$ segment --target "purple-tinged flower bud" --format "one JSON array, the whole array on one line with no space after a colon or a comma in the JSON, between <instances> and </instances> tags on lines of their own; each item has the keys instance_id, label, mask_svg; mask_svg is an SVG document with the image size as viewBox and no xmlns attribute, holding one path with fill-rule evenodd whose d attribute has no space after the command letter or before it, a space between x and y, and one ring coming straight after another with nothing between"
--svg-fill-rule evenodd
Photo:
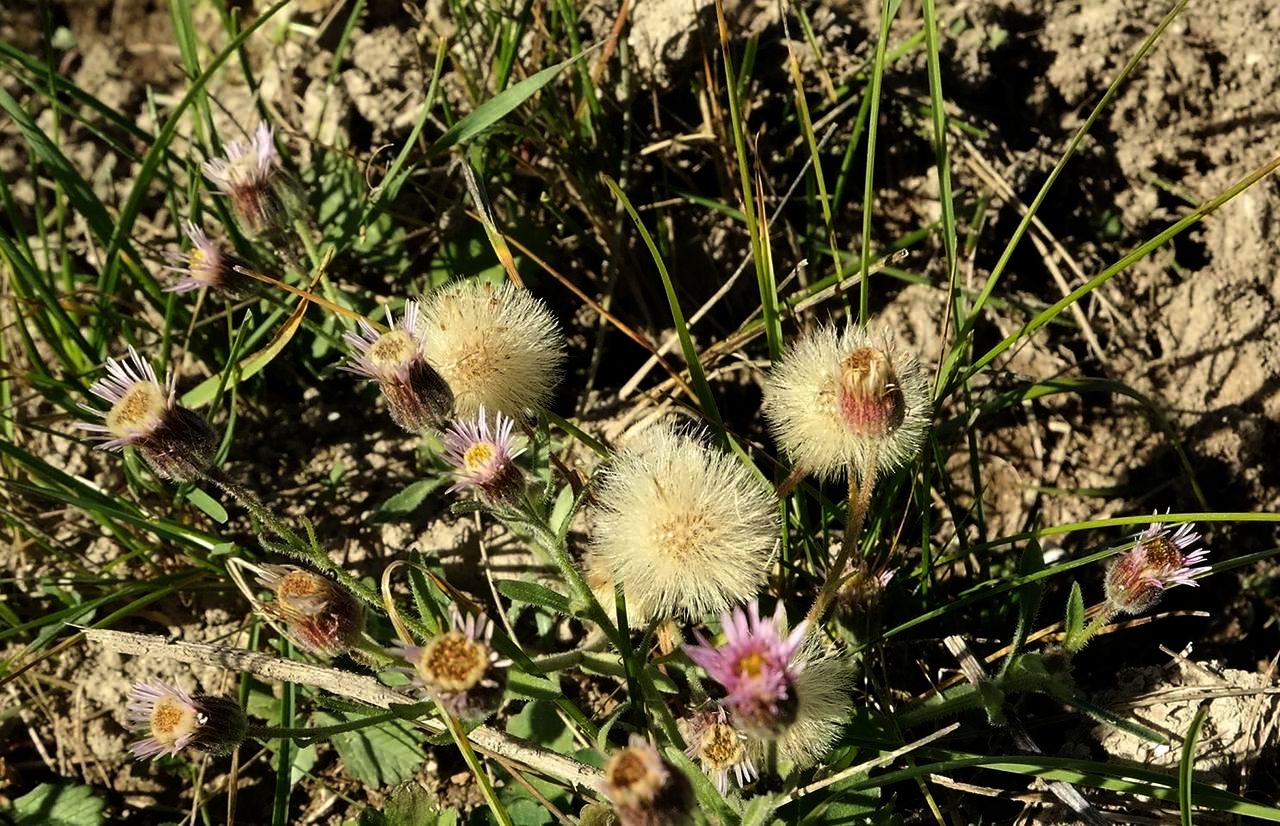
<instances>
[{"instance_id":1,"label":"purple-tinged flower bud","mask_svg":"<svg viewBox=\"0 0 1280 826\"><path fill-rule=\"evenodd\" d=\"M399 646L399 653L412 667L413 680L455 717L468 722L481 722L500 708L507 683L506 669L511 664L509 660L501 659L490 645L493 631L493 624L484 615L469 615L464 619L455 608L451 611L451 629L431 639L423 646Z\"/></svg>"},{"instance_id":2,"label":"purple-tinged flower bud","mask_svg":"<svg viewBox=\"0 0 1280 826\"><path fill-rule=\"evenodd\" d=\"M195 746L212 755L226 754L232 751L244 740L248 721L241 706L231 698L200 694L192 694L162 683L139 683L134 685L127 708L127 716L130 724L142 738L131 745L129 750L139 759L153 759L162 755L174 755L188 746Z\"/></svg>"},{"instance_id":3,"label":"purple-tinged flower bud","mask_svg":"<svg viewBox=\"0 0 1280 826\"><path fill-rule=\"evenodd\" d=\"M360 332L347 332L344 337L354 350L353 357L345 369L378 382L393 419L399 426L414 434L437 428L452 411L454 400L451 388L423 354L423 329L417 302L407 301L399 326L388 311L389 331L381 333L364 320L359 321Z\"/></svg>"},{"instance_id":4,"label":"purple-tinged flower bud","mask_svg":"<svg viewBox=\"0 0 1280 826\"><path fill-rule=\"evenodd\" d=\"M192 246L185 256L175 253L169 254L168 258L181 265L164 268L178 274L177 278L163 289L167 292L182 293L206 287L223 293L233 298L244 294L248 285L246 278L235 269L240 262L207 236L202 229L191 221L187 221L183 226Z\"/></svg>"},{"instance_id":5,"label":"purple-tinged flower bud","mask_svg":"<svg viewBox=\"0 0 1280 826\"><path fill-rule=\"evenodd\" d=\"M291 565L264 565L258 579L260 583L274 592L274 601L264 605L264 611L284 622L303 648L324 657L335 657L350 650L359 639L364 627L364 607L345 589L322 575Z\"/></svg>"},{"instance_id":6,"label":"purple-tinged flower bud","mask_svg":"<svg viewBox=\"0 0 1280 826\"><path fill-rule=\"evenodd\" d=\"M687 744L686 755L699 760L703 769L723 796L729 792L731 771L738 787L743 787L757 778L758 773L747 751L747 734L732 725L723 707L717 705L707 710L700 711L691 718L679 721L679 726Z\"/></svg>"},{"instance_id":7,"label":"purple-tinged flower bud","mask_svg":"<svg viewBox=\"0 0 1280 826\"><path fill-rule=\"evenodd\" d=\"M772 618L761 619L757 602L751 602L747 609L737 608L722 615L725 643L716 649L695 631L700 645L685 646L686 653L693 662L703 668L724 690L723 704L733 712L736 721L752 733L762 737L776 737L795 720L797 709L795 682L805 665L794 657L805 634L807 623L803 621L784 638L782 634L785 622L781 603Z\"/></svg>"},{"instance_id":8,"label":"purple-tinged flower bud","mask_svg":"<svg viewBox=\"0 0 1280 826\"><path fill-rule=\"evenodd\" d=\"M247 231L258 232L278 223L283 213L283 207L276 185L278 162L272 127L262 121L248 141L234 140L225 146L225 158L212 159L203 164L204 174L217 189L231 199L233 209Z\"/></svg>"},{"instance_id":9,"label":"purple-tinged flower bud","mask_svg":"<svg viewBox=\"0 0 1280 826\"><path fill-rule=\"evenodd\" d=\"M1210 570L1210 566L1201 566L1209 554L1207 549L1197 548L1202 535L1194 531L1194 523L1184 523L1175 527L1156 522L1152 524L1141 534L1133 548L1110 563L1105 578L1105 588L1108 604L1116 611L1131 614L1140 613L1152 607L1167 588L1177 585L1197 586L1194 577Z\"/></svg>"},{"instance_id":10,"label":"purple-tinged flower bud","mask_svg":"<svg viewBox=\"0 0 1280 826\"><path fill-rule=\"evenodd\" d=\"M615 814L621 826L675 826L692 822L691 815L694 805L692 785L681 771L662 757L654 746L638 735L632 735L629 746L613 754L605 764L601 791L613 805Z\"/></svg>"},{"instance_id":11,"label":"purple-tinged flower bud","mask_svg":"<svg viewBox=\"0 0 1280 826\"><path fill-rule=\"evenodd\" d=\"M107 360L107 375L90 386L90 392L111 403L111 408L104 412L82 404L85 409L106 419L104 424L80 423L79 428L101 434L105 440L98 449L117 451L127 447L135 447L160 478L191 483L200 478L212 462L218 442L216 434L200 415L176 403L176 382L172 373L162 385L152 367L130 346L128 358Z\"/></svg>"},{"instance_id":12,"label":"purple-tinged flower bud","mask_svg":"<svg viewBox=\"0 0 1280 826\"><path fill-rule=\"evenodd\" d=\"M523 447L516 447L516 440L513 434L514 421L500 413L496 414L494 428L490 427L483 405L474 421L455 420L443 436L444 458L453 466L457 482L449 488L450 492L473 489L482 501L492 507L514 502L525 487L524 475L514 460L525 451Z\"/></svg>"}]
</instances>

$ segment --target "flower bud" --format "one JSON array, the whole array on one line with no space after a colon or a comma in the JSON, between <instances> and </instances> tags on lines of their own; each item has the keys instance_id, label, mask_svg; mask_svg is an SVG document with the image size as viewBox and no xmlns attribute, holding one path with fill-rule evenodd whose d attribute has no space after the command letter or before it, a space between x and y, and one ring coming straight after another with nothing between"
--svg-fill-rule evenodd
<instances>
[{"instance_id":1,"label":"flower bud","mask_svg":"<svg viewBox=\"0 0 1280 826\"><path fill-rule=\"evenodd\" d=\"M452 390L422 353L423 339L421 319L417 302L407 301L398 327L389 312L390 330L381 333L364 320L360 320L360 332L347 332L344 337L354 350L352 361L343 368L378 382L393 419L399 426L412 433L419 433L436 428L450 414L454 401Z\"/></svg>"},{"instance_id":2,"label":"flower bud","mask_svg":"<svg viewBox=\"0 0 1280 826\"><path fill-rule=\"evenodd\" d=\"M273 127L262 121L248 141L234 140L225 146L225 158L212 159L203 164L204 174L218 190L229 197L234 211L245 229L254 233L277 226L283 217L283 204L277 189L278 159L274 143Z\"/></svg>"},{"instance_id":3,"label":"flower bud","mask_svg":"<svg viewBox=\"0 0 1280 826\"><path fill-rule=\"evenodd\" d=\"M178 278L163 289L167 292L182 293L205 287L219 291L232 298L239 297L247 292L248 279L237 271L238 260L210 239L199 226L189 221L183 226L192 244L186 255L170 254L170 259L183 265L164 268L178 274Z\"/></svg>"},{"instance_id":4,"label":"flower bud","mask_svg":"<svg viewBox=\"0 0 1280 826\"><path fill-rule=\"evenodd\" d=\"M347 590L322 575L291 565L265 565L257 579L274 593L274 600L263 607L266 612L284 622L302 648L321 656L334 657L348 651L357 643L364 628L364 608Z\"/></svg>"},{"instance_id":5,"label":"flower bud","mask_svg":"<svg viewBox=\"0 0 1280 826\"><path fill-rule=\"evenodd\" d=\"M104 424L79 424L82 429L101 434L105 440L98 449L115 451L134 446L160 478L190 483L201 478L212 462L218 443L216 434L200 415L176 403L176 383L171 374L162 386L152 366L131 347L127 359L108 359L106 367L108 375L95 382L89 391L112 404L106 412L82 404L84 408L106 419Z\"/></svg>"},{"instance_id":6,"label":"flower bud","mask_svg":"<svg viewBox=\"0 0 1280 826\"><path fill-rule=\"evenodd\" d=\"M690 823L694 802L692 786L681 771L662 757L654 746L638 735L632 735L629 746L617 752L606 762L601 790L612 804L621 826L673 826Z\"/></svg>"},{"instance_id":7,"label":"flower bud","mask_svg":"<svg viewBox=\"0 0 1280 826\"><path fill-rule=\"evenodd\" d=\"M241 706L230 698L198 693L194 695L162 683L137 683L133 687L127 709L129 723L142 738L131 745L130 749L137 759L155 758L164 755L174 755L188 746L194 746L212 755L226 754L232 751L244 740L247 729L247 719Z\"/></svg>"}]
</instances>

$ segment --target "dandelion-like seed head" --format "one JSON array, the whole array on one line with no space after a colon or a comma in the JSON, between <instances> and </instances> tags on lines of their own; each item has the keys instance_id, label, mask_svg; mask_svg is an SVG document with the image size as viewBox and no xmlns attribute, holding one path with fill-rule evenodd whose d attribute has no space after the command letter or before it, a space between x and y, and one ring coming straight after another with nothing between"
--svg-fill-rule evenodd
<instances>
[{"instance_id":1,"label":"dandelion-like seed head","mask_svg":"<svg viewBox=\"0 0 1280 826\"><path fill-rule=\"evenodd\" d=\"M1132 614L1140 613L1152 607L1167 588L1179 585L1196 586L1195 577L1210 570L1210 566L1201 565L1207 558L1209 550L1198 547L1202 536L1194 530L1194 523L1171 525L1155 521L1141 534L1133 548L1110 563L1105 578L1105 587L1108 603L1117 611Z\"/></svg>"},{"instance_id":2,"label":"dandelion-like seed head","mask_svg":"<svg viewBox=\"0 0 1280 826\"><path fill-rule=\"evenodd\" d=\"M234 211L248 230L256 232L276 223L282 210L280 199L275 187L275 180L278 170L278 157L275 149L273 127L262 121L247 141L236 140L226 144L224 157L212 159L203 163L204 174L215 187L230 198Z\"/></svg>"},{"instance_id":3,"label":"dandelion-like seed head","mask_svg":"<svg viewBox=\"0 0 1280 826\"><path fill-rule=\"evenodd\" d=\"M526 290L505 282L497 286L469 279L448 284L427 297L423 303L424 353L453 390L455 414L465 417L475 416L482 407L518 420L547 406L559 379L565 355L563 333L544 304Z\"/></svg>"},{"instance_id":4,"label":"dandelion-like seed head","mask_svg":"<svg viewBox=\"0 0 1280 826\"><path fill-rule=\"evenodd\" d=\"M796 464L825 478L835 478L852 469L867 476L890 472L910 461L919 452L931 415L928 381L916 358L897 349L888 335L852 325L841 332L832 327L822 327L794 342L766 380L764 411L777 441Z\"/></svg>"},{"instance_id":5,"label":"dandelion-like seed head","mask_svg":"<svg viewBox=\"0 0 1280 826\"><path fill-rule=\"evenodd\" d=\"M601 790L612 805L621 826L658 826L662 824L681 824L688 823L693 804L692 788L687 779L679 770L664 759L654 746L638 735L632 735L629 746L613 754L605 764Z\"/></svg>"},{"instance_id":6,"label":"dandelion-like seed head","mask_svg":"<svg viewBox=\"0 0 1280 826\"><path fill-rule=\"evenodd\" d=\"M449 491L473 489L483 501L493 507L515 500L524 486L524 477L515 459L524 452L524 447L517 447L513 433L514 421L500 413L496 415L492 428L485 410L482 406L473 421L460 419L455 421L443 436L444 458L453 466L456 481Z\"/></svg>"},{"instance_id":7,"label":"dandelion-like seed head","mask_svg":"<svg viewBox=\"0 0 1280 826\"><path fill-rule=\"evenodd\" d=\"M490 645L493 629L492 623L485 616L469 615L465 618L454 609L451 619L451 628L428 641L424 646L403 646L402 655L412 665L414 680L453 715L467 721L480 721L497 710L501 703L506 684L506 669L511 662L500 658Z\"/></svg>"},{"instance_id":8,"label":"dandelion-like seed head","mask_svg":"<svg viewBox=\"0 0 1280 826\"><path fill-rule=\"evenodd\" d=\"M693 662L702 667L724 691L723 705L732 711L736 721L751 732L763 737L775 737L794 721L797 709L795 682L804 669L804 662L794 658L808 623L802 622L785 637L783 609L781 603L772 618L760 618L758 603L751 602L745 610L738 608L721 616L725 642L717 648L698 635L699 645L685 646L686 653Z\"/></svg>"},{"instance_id":9,"label":"dandelion-like seed head","mask_svg":"<svg viewBox=\"0 0 1280 826\"><path fill-rule=\"evenodd\" d=\"M748 740L746 733L733 725L724 709L717 705L711 709L699 712L689 719L679 721L681 730L687 744L686 755L699 761L702 767L722 795L728 793L731 775L739 787L745 786L759 776L747 749Z\"/></svg>"},{"instance_id":10,"label":"dandelion-like seed head","mask_svg":"<svg viewBox=\"0 0 1280 826\"><path fill-rule=\"evenodd\" d=\"M453 393L444 379L423 354L424 336L418 302L407 301L399 323L388 311L389 329L382 333L362 319L359 323L359 330L347 332L344 337L352 349L352 357L345 369L375 381L379 384L393 419L399 426L412 433L419 433L435 428L449 415L454 403Z\"/></svg>"},{"instance_id":11,"label":"dandelion-like seed head","mask_svg":"<svg viewBox=\"0 0 1280 826\"><path fill-rule=\"evenodd\" d=\"M229 752L243 741L247 727L247 720L239 704L230 699L200 694L193 695L163 683L137 683L133 687L126 710L129 723L142 738L130 746L131 752L139 759L152 759L164 755L175 755L188 746L195 746L215 755Z\"/></svg>"},{"instance_id":12,"label":"dandelion-like seed head","mask_svg":"<svg viewBox=\"0 0 1280 826\"><path fill-rule=\"evenodd\" d=\"M100 435L103 440L98 449L115 451L134 446L161 478L190 483L200 477L211 463L217 444L217 436L202 417L176 403L176 385L172 375L162 384L152 366L131 347L127 358L107 360L107 375L92 384L89 391L111 405L105 412L82 404L85 409L103 418L103 423L81 423L80 428Z\"/></svg>"},{"instance_id":13,"label":"dandelion-like seed head","mask_svg":"<svg viewBox=\"0 0 1280 826\"><path fill-rule=\"evenodd\" d=\"M258 579L263 586L272 590L275 600L265 606L265 610L285 623L303 648L325 657L335 657L351 649L361 636L365 619L363 606L348 591L326 577L293 565L268 565L263 567Z\"/></svg>"},{"instance_id":14,"label":"dandelion-like seed head","mask_svg":"<svg viewBox=\"0 0 1280 826\"><path fill-rule=\"evenodd\" d=\"M597 520L586 565L604 580L623 584L629 607L645 618L658 615L698 617L755 597L766 580L779 529L776 503L768 488L734 457L704 445L664 424L648 428L614 458L597 491Z\"/></svg>"}]
</instances>

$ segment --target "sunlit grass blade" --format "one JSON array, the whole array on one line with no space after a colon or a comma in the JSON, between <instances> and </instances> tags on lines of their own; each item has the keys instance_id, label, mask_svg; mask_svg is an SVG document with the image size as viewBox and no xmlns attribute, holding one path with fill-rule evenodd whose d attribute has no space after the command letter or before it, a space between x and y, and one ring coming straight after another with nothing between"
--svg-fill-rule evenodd
<instances>
[{"instance_id":1,"label":"sunlit grass blade","mask_svg":"<svg viewBox=\"0 0 1280 826\"><path fill-rule=\"evenodd\" d=\"M891 23L900 5L896 0L882 0L878 33L869 88L869 111L863 200L858 319L863 325L868 321L869 289L868 271L871 261L871 227L874 202L874 174L882 82L886 58L886 50Z\"/></svg>"}]
</instances>

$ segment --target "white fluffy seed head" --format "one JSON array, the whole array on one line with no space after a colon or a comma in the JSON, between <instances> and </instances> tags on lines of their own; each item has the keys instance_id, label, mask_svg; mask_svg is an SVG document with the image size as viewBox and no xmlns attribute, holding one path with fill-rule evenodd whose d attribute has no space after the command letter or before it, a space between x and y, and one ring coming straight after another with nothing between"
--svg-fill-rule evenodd
<instances>
[{"instance_id":1,"label":"white fluffy seed head","mask_svg":"<svg viewBox=\"0 0 1280 826\"><path fill-rule=\"evenodd\" d=\"M423 355L439 371L454 393L454 414L461 418L474 417L483 406L491 416L500 413L519 420L546 406L559 379L564 358L564 339L556 320L542 302L526 290L507 283L496 285L467 279L447 285L425 298L421 310Z\"/></svg>"},{"instance_id":2,"label":"white fluffy seed head","mask_svg":"<svg viewBox=\"0 0 1280 826\"><path fill-rule=\"evenodd\" d=\"M598 514L586 566L601 581L621 583L628 598L628 615L634 611L645 617L682 615L694 618L752 599L764 585L779 532L778 509L771 491L735 457L709 447L667 425L654 425L639 435L615 459L605 472L597 494Z\"/></svg>"},{"instance_id":3,"label":"white fluffy seed head","mask_svg":"<svg viewBox=\"0 0 1280 826\"><path fill-rule=\"evenodd\" d=\"M793 682L797 705L795 721L776 739L778 755L798 768L807 768L818 763L828 755L853 713L851 689L855 673L852 661L841 652L824 650L822 644L811 633L794 659L802 668ZM748 754L758 760L764 758L768 745L762 740L752 738L748 745Z\"/></svg>"},{"instance_id":4,"label":"white fluffy seed head","mask_svg":"<svg viewBox=\"0 0 1280 826\"><path fill-rule=\"evenodd\" d=\"M927 377L915 357L896 348L888 333L850 325L842 333L833 327L822 327L794 342L772 370L765 384L764 412L777 442L796 465L827 479L839 478L851 468L865 475L889 473L911 461L921 448L931 417L930 391Z\"/></svg>"}]
</instances>

